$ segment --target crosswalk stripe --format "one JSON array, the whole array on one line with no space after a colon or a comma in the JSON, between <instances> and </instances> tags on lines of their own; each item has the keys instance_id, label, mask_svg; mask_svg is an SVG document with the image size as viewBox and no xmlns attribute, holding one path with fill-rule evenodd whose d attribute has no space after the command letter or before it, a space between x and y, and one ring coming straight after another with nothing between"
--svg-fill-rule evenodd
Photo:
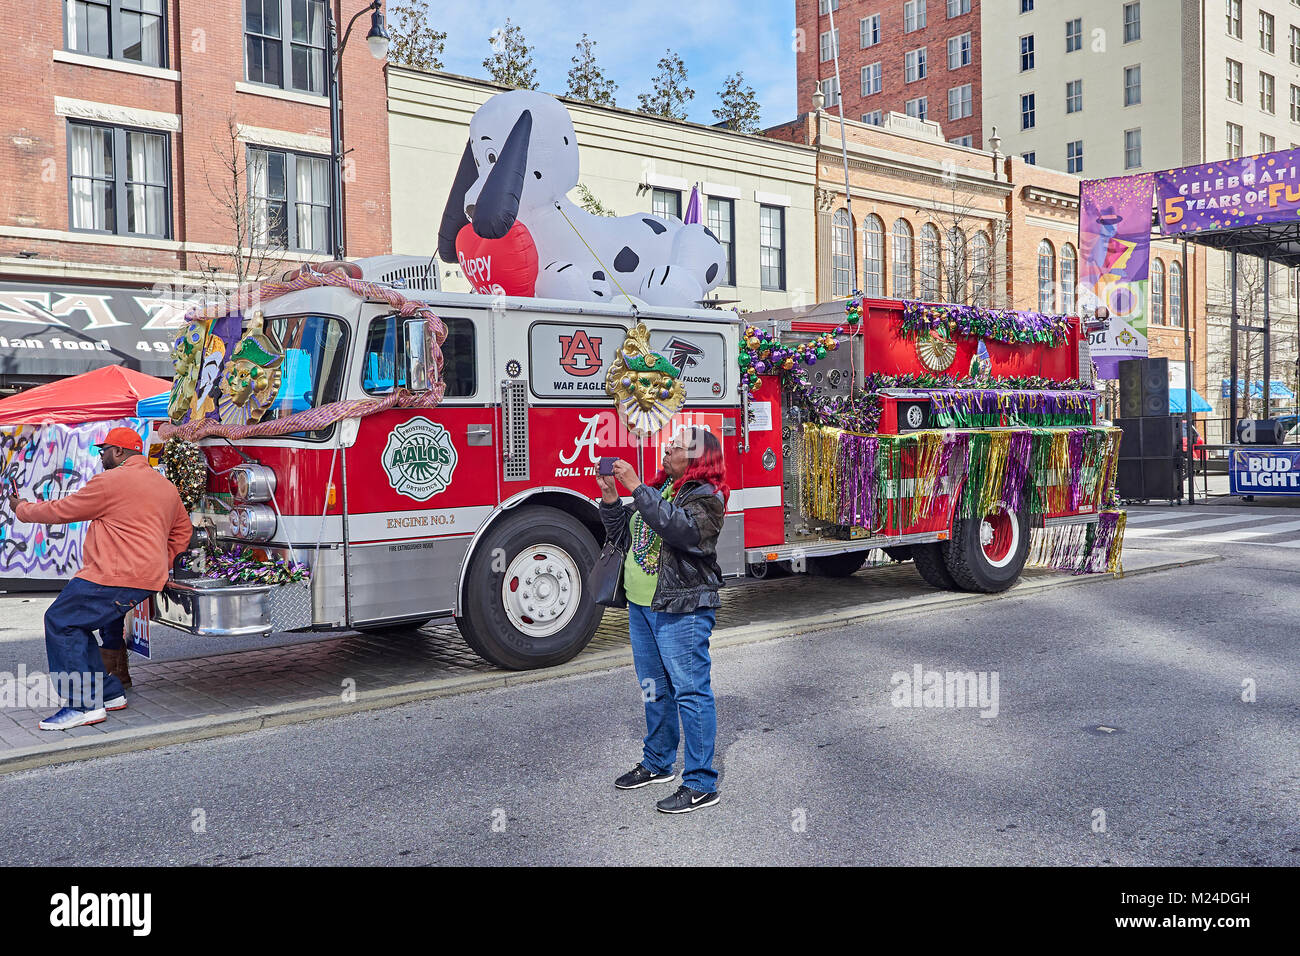
<instances>
[{"instance_id":1,"label":"crosswalk stripe","mask_svg":"<svg viewBox=\"0 0 1300 956\"><path fill-rule=\"evenodd\" d=\"M1225 538L1225 533L1203 535L1188 535L1184 537L1172 538L1163 537L1159 540L1179 543L1216 544L1235 543ZM1300 541L1284 542L1273 542L1258 540L1249 540L1250 547L1276 547L1296 549L1300 547ZM1144 539L1156 537L1149 534L1137 534L1137 539ZM1129 534L1126 530L1125 537L1128 541Z\"/></svg>"},{"instance_id":2,"label":"crosswalk stripe","mask_svg":"<svg viewBox=\"0 0 1300 956\"><path fill-rule=\"evenodd\" d=\"M1224 532L1211 536L1223 541L1247 540L1284 534L1300 531L1300 521L1292 521L1274 525L1262 530L1248 530Z\"/></svg>"},{"instance_id":3,"label":"crosswalk stripe","mask_svg":"<svg viewBox=\"0 0 1300 956\"><path fill-rule=\"evenodd\" d=\"M1179 533L1185 531L1232 524L1244 524L1268 520L1269 516L1234 515L1225 517L1191 521L1170 526L1166 525L1159 528L1144 528L1134 529L1143 534L1154 536Z\"/></svg>"}]
</instances>

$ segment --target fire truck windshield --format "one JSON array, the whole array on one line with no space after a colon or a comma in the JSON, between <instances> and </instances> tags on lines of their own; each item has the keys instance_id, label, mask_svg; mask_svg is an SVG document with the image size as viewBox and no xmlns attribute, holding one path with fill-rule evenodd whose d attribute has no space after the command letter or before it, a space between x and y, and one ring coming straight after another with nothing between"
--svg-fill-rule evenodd
<instances>
[{"instance_id":1,"label":"fire truck windshield","mask_svg":"<svg viewBox=\"0 0 1300 956\"><path fill-rule=\"evenodd\" d=\"M274 402L263 417L263 421L280 418L337 401L340 395L347 355L347 325L339 318L317 315L268 317L265 324L285 349L281 388ZM325 438L330 432L330 427L316 431L296 434L311 438Z\"/></svg>"}]
</instances>

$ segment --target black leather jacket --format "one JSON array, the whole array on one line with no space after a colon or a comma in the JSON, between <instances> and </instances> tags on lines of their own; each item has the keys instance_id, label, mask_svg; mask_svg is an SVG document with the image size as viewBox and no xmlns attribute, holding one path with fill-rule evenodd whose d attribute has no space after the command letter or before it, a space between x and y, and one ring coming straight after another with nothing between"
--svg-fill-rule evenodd
<instances>
[{"instance_id":1,"label":"black leather jacket","mask_svg":"<svg viewBox=\"0 0 1300 956\"><path fill-rule=\"evenodd\" d=\"M673 613L688 613L700 608L720 607L718 589L723 586L722 574L716 559L716 543L724 518L725 507L721 495L708 482L686 482L670 502L662 497L661 490L644 483L633 492L633 505L601 503L600 512L606 532L606 540L620 547L626 553L631 545L630 520L634 511L639 511L646 522L661 538L658 580L651 610Z\"/></svg>"}]
</instances>

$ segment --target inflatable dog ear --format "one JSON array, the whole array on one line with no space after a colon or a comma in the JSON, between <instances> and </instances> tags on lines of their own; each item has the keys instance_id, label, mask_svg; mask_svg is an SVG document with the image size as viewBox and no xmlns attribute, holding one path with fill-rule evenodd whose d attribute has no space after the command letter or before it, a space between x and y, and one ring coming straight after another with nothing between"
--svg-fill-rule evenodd
<instances>
[{"instance_id":1,"label":"inflatable dog ear","mask_svg":"<svg viewBox=\"0 0 1300 956\"><path fill-rule=\"evenodd\" d=\"M484 239L499 239L507 234L517 218L524 187L532 127L531 111L524 110L516 121L482 187L472 204L474 232Z\"/></svg>"},{"instance_id":2,"label":"inflatable dog ear","mask_svg":"<svg viewBox=\"0 0 1300 956\"><path fill-rule=\"evenodd\" d=\"M450 264L457 263L456 238L459 232L468 221L465 211L464 197L469 188L475 183L478 177L477 167L470 142L467 141L442 218L438 236L438 254L443 261Z\"/></svg>"}]
</instances>

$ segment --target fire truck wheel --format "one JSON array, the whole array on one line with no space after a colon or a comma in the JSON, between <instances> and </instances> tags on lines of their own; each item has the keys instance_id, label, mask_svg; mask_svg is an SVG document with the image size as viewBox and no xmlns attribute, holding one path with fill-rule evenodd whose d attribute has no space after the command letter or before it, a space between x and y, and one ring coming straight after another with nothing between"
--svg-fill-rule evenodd
<instances>
[{"instance_id":1,"label":"fire truck wheel","mask_svg":"<svg viewBox=\"0 0 1300 956\"><path fill-rule=\"evenodd\" d=\"M1005 591L1018 579L1028 555L1030 534L1027 511L1013 512L997 507L982 519L959 519L955 524L952 540L943 548L946 565L956 583L964 590L990 593Z\"/></svg>"},{"instance_id":2,"label":"fire truck wheel","mask_svg":"<svg viewBox=\"0 0 1300 956\"><path fill-rule=\"evenodd\" d=\"M808 564L809 572L812 576L831 577L849 577L861 568L867 557L867 552L846 552L837 554L814 557L810 558Z\"/></svg>"},{"instance_id":3,"label":"fire truck wheel","mask_svg":"<svg viewBox=\"0 0 1300 956\"><path fill-rule=\"evenodd\" d=\"M946 565L941 544L935 543L914 545L910 547L911 557L919 574L927 583L936 588L944 590L961 590Z\"/></svg>"},{"instance_id":4,"label":"fire truck wheel","mask_svg":"<svg viewBox=\"0 0 1300 956\"><path fill-rule=\"evenodd\" d=\"M591 602L585 581L600 552L590 532L574 517L556 508L525 506L497 521L479 544L467 572L462 615L455 620L467 644L484 659L503 668L519 670L553 666L572 659L589 643L601 619L603 608Z\"/></svg>"}]
</instances>

